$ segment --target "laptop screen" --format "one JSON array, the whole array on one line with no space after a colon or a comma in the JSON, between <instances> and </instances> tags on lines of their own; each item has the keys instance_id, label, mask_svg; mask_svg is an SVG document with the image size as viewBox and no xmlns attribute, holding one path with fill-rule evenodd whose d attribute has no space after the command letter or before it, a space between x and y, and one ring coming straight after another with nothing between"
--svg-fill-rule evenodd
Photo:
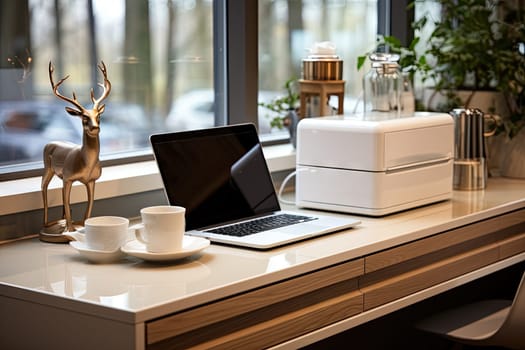
<instances>
[{"instance_id":1,"label":"laptop screen","mask_svg":"<svg viewBox=\"0 0 525 350\"><path fill-rule=\"evenodd\" d=\"M186 230L193 230L280 210L279 204L256 131L254 124L243 124L216 128L151 135L151 142L170 205L180 205L186 208Z\"/></svg>"}]
</instances>

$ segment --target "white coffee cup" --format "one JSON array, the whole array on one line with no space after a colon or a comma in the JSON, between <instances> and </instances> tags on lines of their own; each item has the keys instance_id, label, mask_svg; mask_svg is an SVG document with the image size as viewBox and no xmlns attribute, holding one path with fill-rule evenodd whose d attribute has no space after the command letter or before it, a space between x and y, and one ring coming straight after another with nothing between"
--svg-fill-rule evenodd
<instances>
[{"instance_id":1,"label":"white coffee cup","mask_svg":"<svg viewBox=\"0 0 525 350\"><path fill-rule=\"evenodd\" d=\"M185 231L185 207L164 205L162 206L154 206L141 209L142 224L133 226L137 240L145 244L147 252L158 253L175 252L182 249L183 239Z\"/></svg>"},{"instance_id":2,"label":"white coffee cup","mask_svg":"<svg viewBox=\"0 0 525 350\"><path fill-rule=\"evenodd\" d=\"M115 216L100 216L98 217L92 217L85 220L84 225L84 231L85 243L90 249L102 251L115 251L125 244L129 237L128 233L129 221L127 218Z\"/></svg>"}]
</instances>

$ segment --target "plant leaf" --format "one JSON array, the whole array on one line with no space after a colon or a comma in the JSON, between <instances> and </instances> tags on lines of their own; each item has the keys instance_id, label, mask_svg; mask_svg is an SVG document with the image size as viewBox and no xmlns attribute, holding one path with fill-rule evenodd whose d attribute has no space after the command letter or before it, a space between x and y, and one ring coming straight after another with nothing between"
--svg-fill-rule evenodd
<instances>
[{"instance_id":1,"label":"plant leaf","mask_svg":"<svg viewBox=\"0 0 525 350\"><path fill-rule=\"evenodd\" d=\"M367 58L367 56L358 56L357 61L357 69L360 70L364 64Z\"/></svg>"}]
</instances>

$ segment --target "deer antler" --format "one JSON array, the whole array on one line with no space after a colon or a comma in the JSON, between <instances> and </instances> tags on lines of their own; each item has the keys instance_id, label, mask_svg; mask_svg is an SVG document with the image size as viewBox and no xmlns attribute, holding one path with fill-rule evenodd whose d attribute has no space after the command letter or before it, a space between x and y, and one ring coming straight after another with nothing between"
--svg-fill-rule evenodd
<instances>
[{"instance_id":1,"label":"deer antler","mask_svg":"<svg viewBox=\"0 0 525 350\"><path fill-rule=\"evenodd\" d=\"M102 83L97 84L103 88L103 92L101 96L97 99L95 99L94 95L94 91L95 90L91 89L91 99L94 105L93 107L94 109L98 108L99 103L103 101L109 94L111 90L111 84L107 76L107 71L106 66L102 60L101 63L98 67L101 71L102 74L104 78L104 83Z\"/></svg>"},{"instance_id":2,"label":"deer antler","mask_svg":"<svg viewBox=\"0 0 525 350\"><path fill-rule=\"evenodd\" d=\"M83 111L85 110L83 106L79 103L76 97L76 95L73 91L73 99L67 97L62 95L58 90L59 86L67 79L69 78L69 75L63 78L55 84L53 79L54 67L50 61L49 66L49 76L51 85L54 93L57 97L70 103L77 107L79 111Z\"/></svg>"}]
</instances>

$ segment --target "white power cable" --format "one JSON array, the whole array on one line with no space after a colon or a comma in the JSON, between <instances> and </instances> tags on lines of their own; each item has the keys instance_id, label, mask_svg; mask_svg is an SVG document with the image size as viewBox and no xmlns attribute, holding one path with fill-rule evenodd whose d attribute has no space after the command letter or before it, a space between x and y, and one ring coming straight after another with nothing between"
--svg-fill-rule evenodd
<instances>
[{"instance_id":1,"label":"white power cable","mask_svg":"<svg viewBox=\"0 0 525 350\"><path fill-rule=\"evenodd\" d=\"M286 176L282 182L278 192L278 198L279 202L290 205L296 205L295 200L293 201L289 201L282 198L282 194L286 185L290 179L296 175L298 171L305 171L309 169L301 168L295 170Z\"/></svg>"},{"instance_id":2,"label":"white power cable","mask_svg":"<svg viewBox=\"0 0 525 350\"><path fill-rule=\"evenodd\" d=\"M278 192L278 198L279 202L286 204L293 205L295 205L295 201L289 201L282 198L282 194L285 187L288 182L292 177L296 175L297 171L297 169L286 176L284 180L282 182Z\"/></svg>"}]
</instances>

